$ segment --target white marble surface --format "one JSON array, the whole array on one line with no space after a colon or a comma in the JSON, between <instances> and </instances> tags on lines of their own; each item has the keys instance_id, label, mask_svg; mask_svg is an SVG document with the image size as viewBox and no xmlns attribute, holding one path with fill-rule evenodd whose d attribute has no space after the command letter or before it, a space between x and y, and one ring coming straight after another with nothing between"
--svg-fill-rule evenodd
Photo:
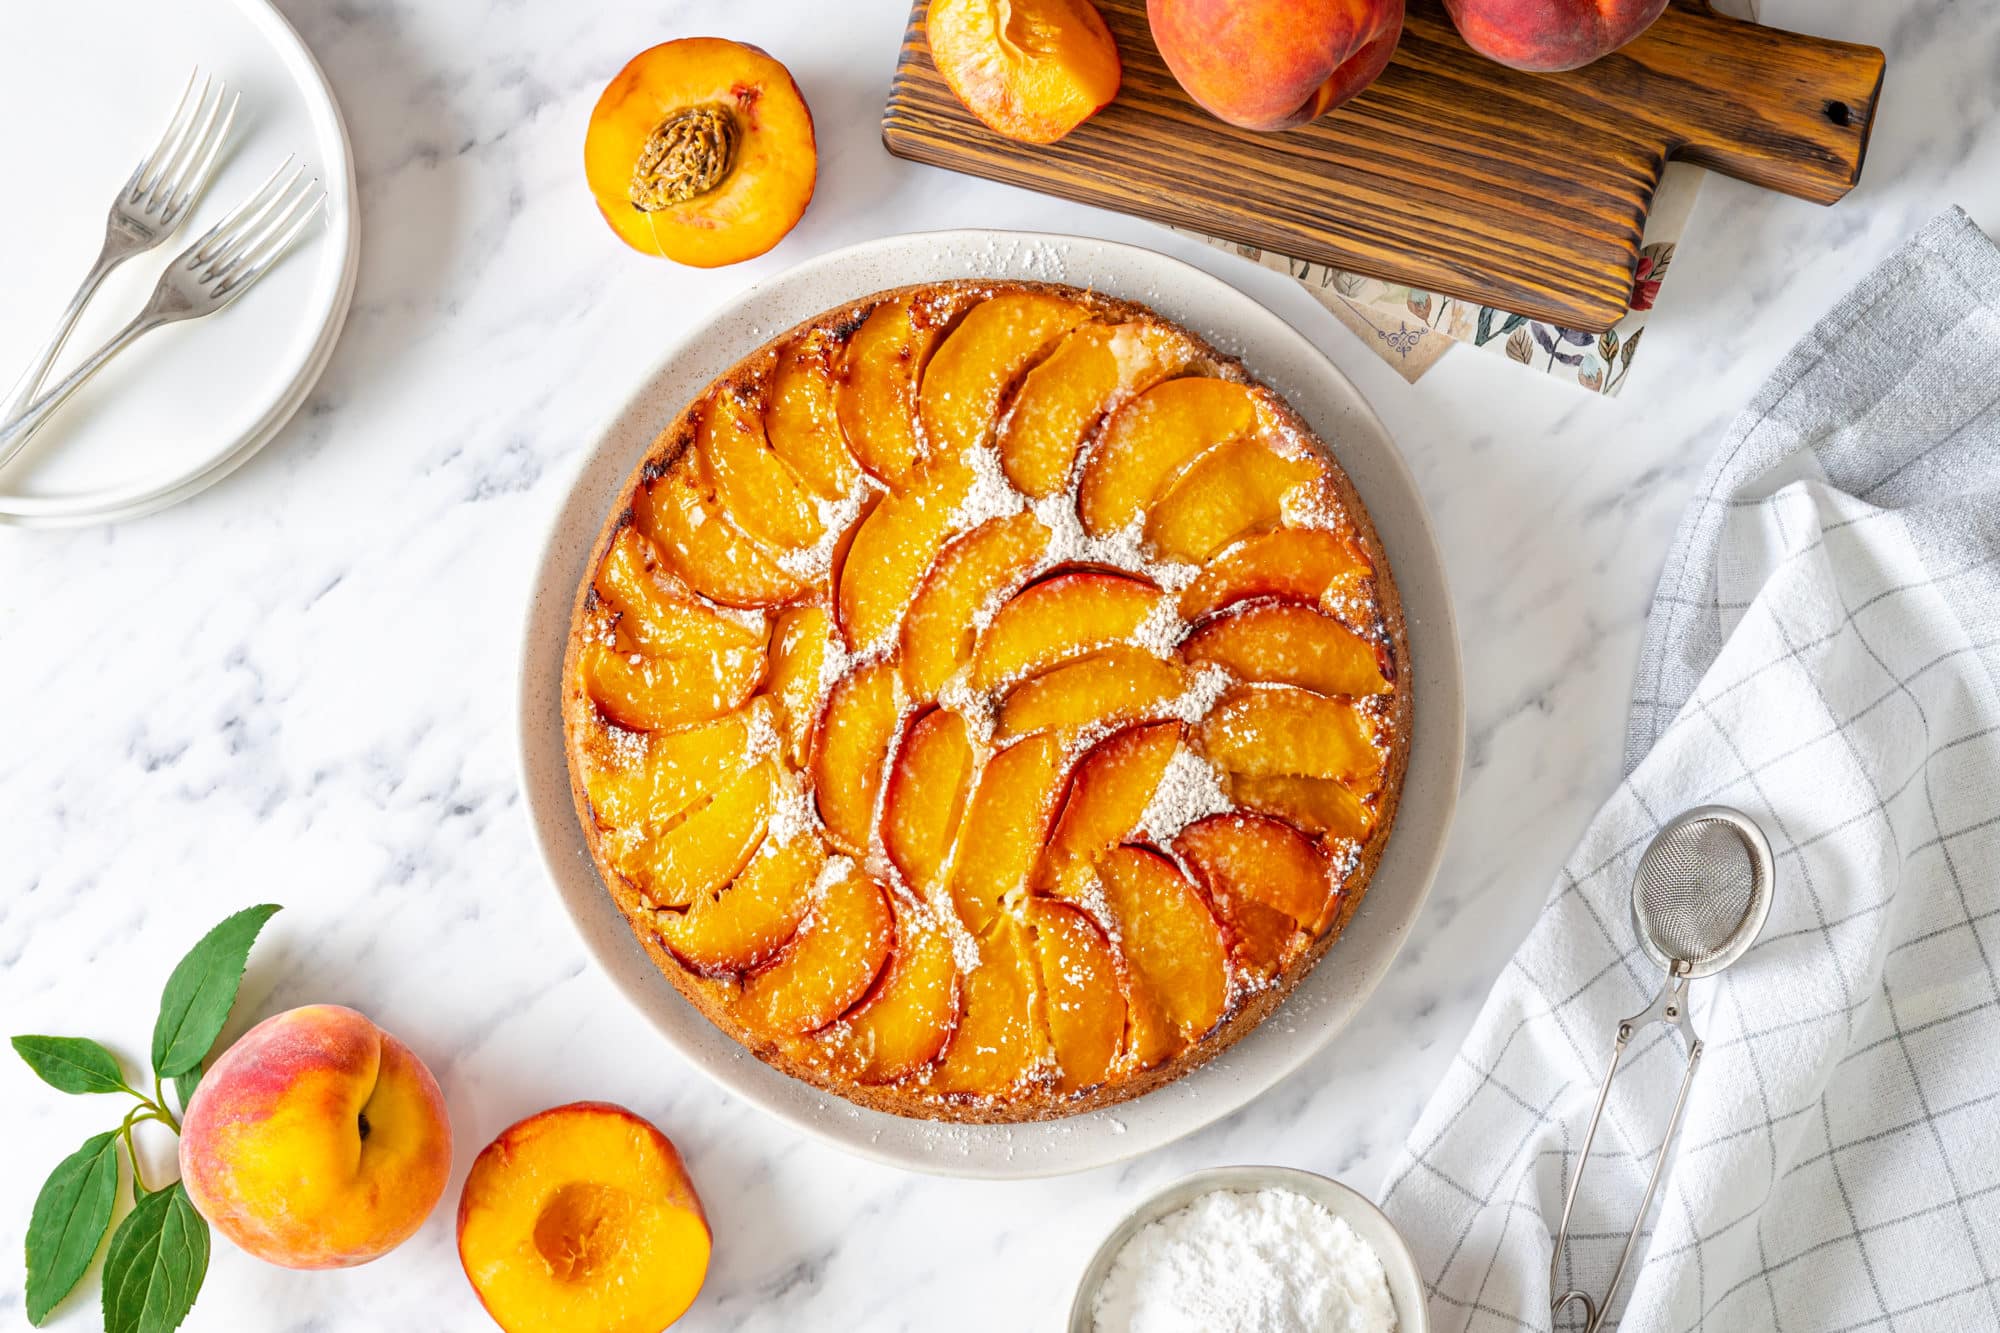
<instances>
[{"instance_id":1,"label":"white marble surface","mask_svg":"<svg viewBox=\"0 0 2000 1333\"><path fill-rule=\"evenodd\" d=\"M191 1329L478 1329L484 1321L454 1259L450 1201L475 1150L518 1115L581 1096L620 1100L657 1120L682 1146L711 1210L717 1257L689 1329L1015 1330L1053 1327L1093 1243L1136 1196L1196 1167L1259 1160L1304 1166L1372 1189L1584 820L1615 779L1628 676L1664 542L1721 426L1795 337L1871 264L1948 202L2000 230L2000 11L1974 0L1768 0L1766 20L1887 47L1891 70L1866 179L1831 212L1723 182L1705 196L1623 400L1597 401L1491 358L1455 357L1409 388L1285 280L1138 222L890 160L875 128L907 5L868 0L827 21L819 4L283 0L340 91L359 156L364 270L346 337L307 411L243 472L189 504L131 526L66 533L0 532L0 1011L9 1030L95 1034L142 1058L160 983L180 950L228 910L268 898L288 905L257 948L235 1024L309 1000L354 1003L422 1052L443 1083L460 1143L451 1196L414 1241L374 1265L334 1275L280 1272L219 1244ZM755 1116L679 1065L586 961L531 849L513 774L513 681L522 595L545 525L594 426L673 334L718 299L813 253L888 230L1007 224L1138 240L1221 273L1293 320L1357 380L1402 442L1443 532L1466 643L1471 749L1453 847L1416 939L1359 1022L1301 1074L1210 1131L1124 1167L1044 1183L984 1184L909 1176L844 1157ZM705 274L630 255L602 227L579 179L583 122L600 86L630 53L666 37L711 32L757 42L791 64L816 112L822 158L819 197L793 237L760 261ZM0 1323L20 1322L20 1236L39 1179L108 1109L57 1094L1 1062ZM71 1298L57 1327L96 1327L95 1296Z\"/></svg>"}]
</instances>

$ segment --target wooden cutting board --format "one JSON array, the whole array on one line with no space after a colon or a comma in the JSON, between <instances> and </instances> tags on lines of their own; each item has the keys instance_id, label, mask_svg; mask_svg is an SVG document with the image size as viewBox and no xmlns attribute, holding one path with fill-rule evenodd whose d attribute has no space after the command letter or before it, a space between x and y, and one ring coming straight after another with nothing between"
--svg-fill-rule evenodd
<instances>
[{"instance_id":1,"label":"wooden cutting board","mask_svg":"<svg viewBox=\"0 0 2000 1333\"><path fill-rule=\"evenodd\" d=\"M929 56L920 0L913 9L883 122L884 142L896 155L1134 214L1292 256L1435 291L1578 330L1601 332L1626 314L1646 216L1666 161L1676 158L1820 204L1838 201L1859 180L1883 76L1884 54L1873 48L1791 34L1715 14L1699 3L1668 10L1641 39L1581 70L1561 75L1528 75L1491 62L1464 46L1438 0L1411 0L1402 46L1383 77L1350 104L1303 128L1272 135L1236 129L1207 114L1181 91L1152 42L1143 0L1097 0L1122 52L1125 79L1116 101L1054 146L1019 145L987 130L956 101Z\"/></svg>"}]
</instances>

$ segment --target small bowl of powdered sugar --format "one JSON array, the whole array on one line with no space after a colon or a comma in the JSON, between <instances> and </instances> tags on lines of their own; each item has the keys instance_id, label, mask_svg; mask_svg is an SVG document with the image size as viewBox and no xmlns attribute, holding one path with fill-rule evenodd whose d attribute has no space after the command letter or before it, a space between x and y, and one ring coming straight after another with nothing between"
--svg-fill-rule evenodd
<instances>
[{"instance_id":1,"label":"small bowl of powdered sugar","mask_svg":"<svg viewBox=\"0 0 2000 1333\"><path fill-rule=\"evenodd\" d=\"M1421 1281L1413 1258L1393 1224L1363 1196L1333 1180L1304 1171L1277 1167L1229 1167L1195 1173L1146 1200L1110 1233L1084 1271L1070 1314L1069 1333L1428 1333Z\"/></svg>"}]
</instances>

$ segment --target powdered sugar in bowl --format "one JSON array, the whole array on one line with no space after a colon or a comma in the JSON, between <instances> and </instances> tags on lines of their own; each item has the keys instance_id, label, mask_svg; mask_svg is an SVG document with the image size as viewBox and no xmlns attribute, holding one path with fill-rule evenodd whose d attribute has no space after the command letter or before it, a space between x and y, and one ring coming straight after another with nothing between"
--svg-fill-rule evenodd
<instances>
[{"instance_id":1,"label":"powdered sugar in bowl","mask_svg":"<svg viewBox=\"0 0 2000 1333\"><path fill-rule=\"evenodd\" d=\"M1190 1175L1144 1201L1111 1232L1084 1270L1070 1314L1069 1333L1152 1333L1198 1328L1208 1333L1429 1333L1422 1286L1413 1258L1393 1225L1366 1198L1337 1182L1308 1172L1283 1167L1229 1167Z\"/></svg>"}]
</instances>

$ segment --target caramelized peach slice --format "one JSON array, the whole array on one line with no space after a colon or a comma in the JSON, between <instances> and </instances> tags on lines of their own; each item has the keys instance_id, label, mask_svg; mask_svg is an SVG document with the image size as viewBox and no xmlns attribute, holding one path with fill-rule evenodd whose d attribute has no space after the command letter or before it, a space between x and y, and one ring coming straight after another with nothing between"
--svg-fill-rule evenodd
<instances>
[{"instance_id":1,"label":"caramelized peach slice","mask_svg":"<svg viewBox=\"0 0 2000 1333\"><path fill-rule=\"evenodd\" d=\"M512 1125L478 1154L466 1178L457 1213L457 1244L462 1266L481 1302L499 1328L519 1333L658 1333L688 1310L702 1286L711 1252L711 1236L701 1203L675 1146L657 1128L624 1108L600 1102L578 1102L544 1111Z\"/></svg>"},{"instance_id":2,"label":"caramelized peach slice","mask_svg":"<svg viewBox=\"0 0 2000 1333\"><path fill-rule=\"evenodd\" d=\"M1140 980L1129 959L1120 954L1121 967L1128 1007L1128 1021L1125 1042L1125 1061L1130 1069L1137 1071L1152 1068L1185 1048L1189 1043L1167 1012L1157 994Z\"/></svg>"},{"instance_id":3,"label":"caramelized peach slice","mask_svg":"<svg viewBox=\"0 0 2000 1333\"><path fill-rule=\"evenodd\" d=\"M793 228L813 195L817 158L812 116L785 66L755 47L716 38L686 38L652 47L629 62L607 87L591 113L585 144L586 179L602 214L620 237L635 249L703 268L729 264L765 253Z\"/></svg>"},{"instance_id":4,"label":"caramelized peach slice","mask_svg":"<svg viewBox=\"0 0 2000 1333\"><path fill-rule=\"evenodd\" d=\"M925 456L916 432L918 384L952 317L976 297L953 295L938 301L906 296L878 304L848 343L844 362L845 376L837 393L837 410L849 447L862 467L894 489L908 485Z\"/></svg>"},{"instance_id":5,"label":"caramelized peach slice","mask_svg":"<svg viewBox=\"0 0 2000 1333\"><path fill-rule=\"evenodd\" d=\"M926 702L934 699L949 679L971 659L979 624L999 595L1010 590L1030 573L1046 549L1050 533L1035 515L1025 511L988 520L953 542L939 556L905 615L902 633L902 661L906 682L914 699Z\"/></svg>"},{"instance_id":6,"label":"caramelized peach slice","mask_svg":"<svg viewBox=\"0 0 2000 1333\"><path fill-rule=\"evenodd\" d=\"M982 636L972 661L971 682L976 689L990 690L1007 681L1130 639L1163 602L1165 595L1148 581L1112 572L1088 570L1059 574L1031 585L1003 604Z\"/></svg>"},{"instance_id":7,"label":"caramelized peach slice","mask_svg":"<svg viewBox=\"0 0 2000 1333\"><path fill-rule=\"evenodd\" d=\"M883 844L890 859L913 889L922 893L938 879L963 814L973 774L974 758L964 718L948 709L933 709L911 723L887 779L883 810Z\"/></svg>"},{"instance_id":8,"label":"caramelized peach slice","mask_svg":"<svg viewBox=\"0 0 2000 1333\"><path fill-rule=\"evenodd\" d=\"M910 1074L934 1060L949 1038L957 1019L959 999L958 974L951 948L943 929L929 913L896 899L895 907L897 952L872 992L848 1018L827 1035L832 1054L838 1063L855 1070L859 1081L870 1084L884 1083Z\"/></svg>"},{"instance_id":9,"label":"caramelized peach slice","mask_svg":"<svg viewBox=\"0 0 2000 1333\"><path fill-rule=\"evenodd\" d=\"M854 856L865 855L888 752L900 722L902 699L899 676L893 663L876 663L862 667L839 682L830 693L814 747L813 772L818 811L830 837L840 849Z\"/></svg>"},{"instance_id":10,"label":"caramelized peach slice","mask_svg":"<svg viewBox=\"0 0 2000 1333\"><path fill-rule=\"evenodd\" d=\"M1180 670L1143 649L1119 645L1053 667L1016 685L1007 695L997 714L995 737L999 741L1046 729L1066 738L1094 725L1112 725L1155 716L1181 693L1183 686Z\"/></svg>"},{"instance_id":11,"label":"caramelized peach slice","mask_svg":"<svg viewBox=\"0 0 2000 1333\"><path fill-rule=\"evenodd\" d=\"M734 880L723 888L696 897L684 913L661 913L656 921L662 942L688 967L710 974L744 971L765 962L793 936L811 903L811 892L827 856L817 837L806 835L779 846L768 841Z\"/></svg>"},{"instance_id":12,"label":"caramelized peach slice","mask_svg":"<svg viewBox=\"0 0 2000 1333\"><path fill-rule=\"evenodd\" d=\"M1101 928L1076 906L1039 898L1029 904L1027 918L1034 937L1046 1019L1059 1070L1061 1088L1068 1092L1102 1083L1122 1048L1127 1022L1127 1009L1114 955Z\"/></svg>"},{"instance_id":13,"label":"caramelized peach slice","mask_svg":"<svg viewBox=\"0 0 2000 1333\"><path fill-rule=\"evenodd\" d=\"M1189 464L1215 445L1244 436L1257 428L1260 419L1255 391L1239 383L1204 377L1170 379L1132 400L1110 416L1082 471L1078 491L1078 515L1087 532L1100 536L1119 531L1143 514Z\"/></svg>"},{"instance_id":14,"label":"caramelized peach slice","mask_svg":"<svg viewBox=\"0 0 2000 1333\"><path fill-rule=\"evenodd\" d=\"M726 886L746 867L764 837L776 794L776 769L768 760L744 772L665 832L635 850L622 868L654 905L681 908Z\"/></svg>"},{"instance_id":15,"label":"caramelized peach slice","mask_svg":"<svg viewBox=\"0 0 2000 1333\"><path fill-rule=\"evenodd\" d=\"M1164 558L1199 565L1231 541L1278 527L1285 516L1285 497L1296 489L1321 480L1325 469L1313 460L1283 454L1255 438L1222 443L1190 464L1154 507L1146 522L1145 535L1153 550Z\"/></svg>"},{"instance_id":16,"label":"caramelized peach slice","mask_svg":"<svg viewBox=\"0 0 2000 1333\"><path fill-rule=\"evenodd\" d=\"M1189 825L1175 841L1175 849L1193 869L1218 903L1256 903L1283 915L1288 923L1315 934L1332 921L1336 887L1323 858L1311 840L1297 830L1277 820L1258 815L1228 814L1212 816Z\"/></svg>"},{"instance_id":17,"label":"caramelized peach slice","mask_svg":"<svg viewBox=\"0 0 2000 1333\"><path fill-rule=\"evenodd\" d=\"M765 674L765 658L761 647L727 649L707 655L660 658L621 653L593 643L584 649L581 673L585 690L608 719L632 731L661 731L708 721L737 709L752 696Z\"/></svg>"},{"instance_id":18,"label":"caramelized peach slice","mask_svg":"<svg viewBox=\"0 0 2000 1333\"><path fill-rule=\"evenodd\" d=\"M1003 136L1025 143L1044 144L1059 140L1115 97L1123 73L1114 38L1089 0L934 0L926 9L926 32L933 59L957 98L987 126Z\"/></svg>"},{"instance_id":19,"label":"caramelized peach slice","mask_svg":"<svg viewBox=\"0 0 2000 1333\"><path fill-rule=\"evenodd\" d=\"M662 568L659 554L635 526L628 524L615 536L594 580L595 591L618 616L618 628L640 652L658 656L691 655L759 645L763 638L762 628L737 616L726 615L696 598Z\"/></svg>"},{"instance_id":20,"label":"caramelized peach slice","mask_svg":"<svg viewBox=\"0 0 2000 1333\"><path fill-rule=\"evenodd\" d=\"M630 732L603 736L585 734L580 749L580 768L586 795L601 826L620 830L643 829L666 822L687 810L699 797L718 791L757 757L750 754L752 727L768 723L770 705L762 699L752 699L746 707L724 718L669 733L654 734Z\"/></svg>"},{"instance_id":21,"label":"caramelized peach slice","mask_svg":"<svg viewBox=\"0 0 2000 1333\"><path fill-rule=\"evenodd\" d=\"M768 444L761 412L728 386L715 392L704 406L696 443L715 483L717 498L741 530L757 541L781 549L803 549L817 542L825 529L811 495Z\"/></svg>"},{"instance_id":22,"label":"caramelized peach slice","mask_svg":"<svg viewBox=\"0 0 2000 1333\"><path fill-rule=\"evenodd\" d=\"M996 753L986 765L961 827L958 844L967 852L958 856L951 880L952 899L962 923L975 934L984 934L1004 905L1023 896L1038 859L1061 786L1063 771L1062 748L1054 737L1039 734Z\"/></svg>"},{"instance_id":23,"label":"caramelized peach slice","mask_svg":"<svg viewBox=\"0 0 2000 1333\"><path fill-rule=\"evenodd\" d=\"M819 606L791 607L779 614L773 629L766 689L778 712L776 722L786 738L789 763L802 769L807 761L813 729L821 711L824 669L834 633L829 615Z\"/></svg>"},{"instance_id":24,"label":"caramelized peach slice","mask_svg":"<svg viewBox=\"0 0 2000 1333\"><path fill-rule=\"evenodd\" d=\"M633 503L638 524L670 562L676 573L696 592L728 607L761 607L794 601L807 587L739 529L718 500L697 454L684 455L659 479L641 488Z\"/></svg>"},{"instance_id":25,"label":"caramelized peach slice","mask_svg":"<svg viewBox=\"0 0 2000 1333\"><path fill-rule=\"evenodd\" d=\"M1247 777L1296 776L1368 782L1381 770L1382 759L1356 709L1349 703L1288 686L1233 690L1197 728L1197 744L1210 759L1229 772Z\"/></svg>"},{"instance_id":26,"label":"caramelized peach slice","mask_svg":"<svg viewBox=\"0 0 2000 1333\"><path fill-rule=\"evenodd\" d=\"M1221 927L1199 891L1164 857L1139 847L1116 848L1100 864L1100 879L1137 985L1149 991L1186 1041L1197 1040L1216 1024L1226 1006L1227 963Z\"/></svg>"},{"instance_id":27,"label":"caramelized peach slice","mask_svg":"<svg viewBox=\"0 0 2000 1333\"><path fill-rule=\"evenodd\" d=\"M1015 1089L1048 1058L1048 1039L1038 1008L1033 962L1014 922L1006 921L979 942L980 962L964 979L964 1009L933 1085L943 1092L993 1096Z\"/></svg>"},{"instance_id":28,"label":"caramelized peach slice","mask_svg":"<svg viewBox=\"0 0 2000 1333\"><path fill-rule=\"evenodd\" d=\"M1180 593L1180 613L1190 621L1240 601L1261 597L1273 597L1320 605L1329 594L1339 589L1358 589L1373 570L1351 537L1320 529L1282 529L1245 539L1218 554Z\"/></svg>"},{"instance_id":29,"label":"caramelized peach slice","mask_svg":"<svg viewBox=\"0 0 2000 1333\"><path fill-rule=\"evenodd\" d=\"M894 922L884 890L856 869L829 882L802 926L771 963L746 978L738 1003L739 1018L752 1030L771 1036L803 1036L838 1020L864 996L887 960L894 937Z\"/></svg>"},{"instance_id":30,"label":"caramelized peach slice","mask_svg":"<svg viewBox=\"0 0 2000 1333\"><path fill-rule=\"evenodd\" d=\"M1337 780L1289 776L1247 777L1232 774L1228 786L1230 797L1246 810L1275 816L1312 835L1329 835L1364 842L1374 822L1373 812L1357 794Z\"/></svg>"},{"instance_id":31,"label":"caramelized peach slice","mask_svg":"<svg viewBox=\"0 0 2000 1333\"><path fill-rule=\"evenodd\" d=\"M836 368L840 347L825 329L814 329L781 348L771 380L765 420L766 437L774 453L820 498L831 501L843 499L859 481L859 470L851 455L838 417Z\"/></svg>"},{"instance_id":32,"label":"caramelized peach slice","mask_svg":"<svg viewBox=\"0 0 2000 1333\"><path fill-rule=\"evenodd\" d=\"M1068 333L1049 356L1024 376L997 440L1003 469L1015 487L1033 498L1044 498L1063 491L1086 433L1119 401L1186 368L1196 351L1185 335L1155 321L1143 319L1119 324L1087 324Z\"/></svg>"},{"instance_id":33,"label":"caramelized peach slice","mask_svg":"<svg viewBox=\"0 0 2000 1333\"><path fill-rule=\"evenodd\" d=\"M861 653L881 645L897 628L916 591L947 541L954 535L957 509L971 488L971 470L956 461L942 461L924 470L912 489L884 496L859 523L839 570L837 600L840 625L850 647Z\"/></svg>"},{"instance_id":34,"label":"caramelized peach slice","mask_svg":"<svg viewBox=\"0 0 2000 1333\"><path fill-rule=\"evenodd\" d=\"M918 396L918 413L930 451L945 457L963 457L971 449L984 443L994 424L1003 395L1021 373L1052 343L1088 317L1088 310L1070 300L1038 292L1012 292L991 298L972 308L938 348L924 372Z\"/></svg>"},{"instance_id":35,"label":"caramelized peach slice","mask_svg":"<svg viewBox=\"0 0 2000 1333\"><path fill-rule=\"evenodd\" d=\"M1092 869L1099 858L1134 834L1180 741L1181 725L1176 721L1129 728L1100 741L1077 763L1043 863L1043 885L1070 897L1088 887Z\"/></svg>"},{"instance_id":36,"label":"caramelized peach slice","mask_svg":"<svg viewBox=\"0 0 2000 1333\"><path fill-rule=\"evenodd\" d=\"M1364 696L1388 691L1373 645L1325 614L1297 604L1273 603L1245 607L1207 623L1187 638L1182 649L1189 662L1214 662L1240 679L1296 685L1326 695Z\"/></svg>"}]
</instances>

